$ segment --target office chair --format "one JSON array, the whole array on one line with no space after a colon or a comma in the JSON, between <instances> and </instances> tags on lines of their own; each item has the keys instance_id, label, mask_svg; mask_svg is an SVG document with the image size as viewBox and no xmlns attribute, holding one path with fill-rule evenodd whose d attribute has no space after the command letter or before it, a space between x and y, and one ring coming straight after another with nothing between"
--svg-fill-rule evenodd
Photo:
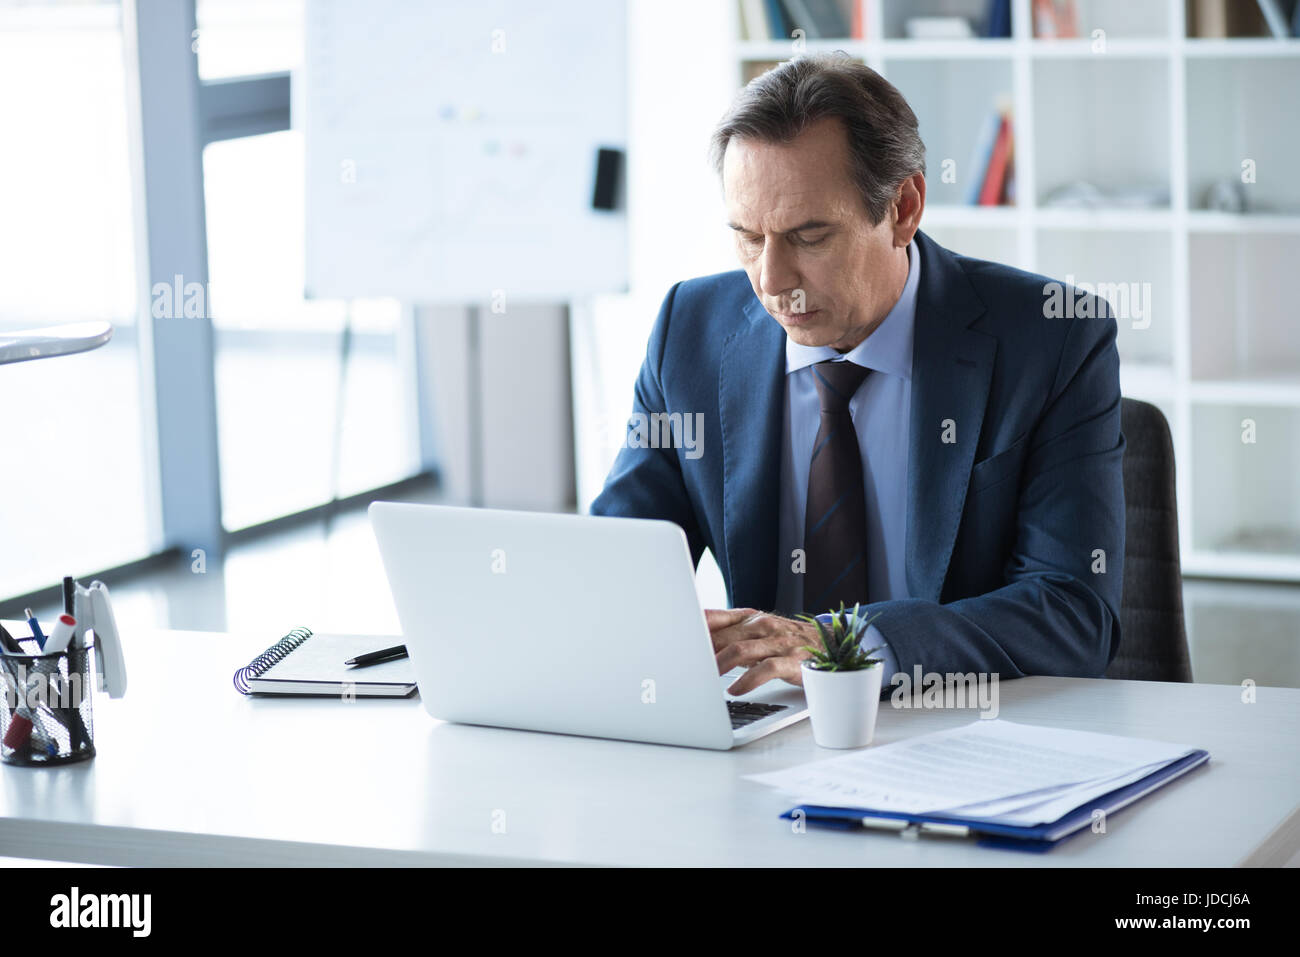
<instances>
[{"instance_id":1,"label":"office chair","mask_svg":"<svg viewBox=\"0 0 1300 957\"><path fill-rule=\"evenodd\" d=\"M1128 398L1121 398L1121 429L1127 440L1123 464L1126 533L1122 589L1120 649L1106 672L1107 678L1189 682L1193 679L1184 622L1176 496L1174 451L1170 431L1164 415L1155 405Z\"/></svg>"}]
</instances>

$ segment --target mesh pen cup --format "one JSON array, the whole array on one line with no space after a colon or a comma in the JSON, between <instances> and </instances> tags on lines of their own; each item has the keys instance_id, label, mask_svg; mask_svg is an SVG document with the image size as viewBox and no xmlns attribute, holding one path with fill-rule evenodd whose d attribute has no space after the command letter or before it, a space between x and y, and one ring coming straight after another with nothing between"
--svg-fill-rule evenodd
<instances>
[{"instance_id":1,"label":"mesh pen cup","mask_svg":"<svg viewBox=\"0 0 1300 957\"><path fill-rule=\"evenodd\" d=\"M78 646L50 655L0 655L0 760L7 764L36 767L71 763L88 759L95 755L92 718L93 676L89 647Z\"/></svg>"}]
</instances>

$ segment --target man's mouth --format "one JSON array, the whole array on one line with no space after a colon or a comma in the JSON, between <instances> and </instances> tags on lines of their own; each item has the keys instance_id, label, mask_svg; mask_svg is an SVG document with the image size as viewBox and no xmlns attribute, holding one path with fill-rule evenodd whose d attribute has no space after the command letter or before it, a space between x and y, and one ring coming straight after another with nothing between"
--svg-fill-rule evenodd
<instances>
[{"instance_id":1,"label":"man's mouth","mask_svg":"<svg viewBox=\"0 0 1300 957\"><path fill-rule=\"evenodd\" d=\"M779 320L786 324L799 325L805 323L819 314L821 310L811 310L798 313L779 312L773 313Z\"/></svg>"}]
</instances>

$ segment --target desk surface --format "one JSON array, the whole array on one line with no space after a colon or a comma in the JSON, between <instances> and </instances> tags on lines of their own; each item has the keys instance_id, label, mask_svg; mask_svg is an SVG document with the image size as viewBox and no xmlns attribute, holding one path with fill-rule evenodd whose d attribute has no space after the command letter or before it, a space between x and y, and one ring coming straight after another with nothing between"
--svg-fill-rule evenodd
<instances>
[{"instance_id":1,"label":"desk surface","mask_svg":"<svg viewBox=\"0 0 1300 957\"><path fill-rule=\"evenodd\" d=\"M806 720L733 752L718 752L456 725L433 721L418 701L243 698L231 686L231 673L273 642L265 636L160 631L125 636L130 691L121 701L95 696L96 759L50 770L0 766L0 855L122 865L288 865L564 864L780 866L1216 866L1287 863L1300 848L1300 689L1258 688L1256 703L1243 704L1239 687L1032 677L1001 683L1000 716L1009 720L1169 740L1208 749L1211 763L1110 818L1106 833L1083 833L1044 856L979 848L973 842L941 838L907 841L886 833L797 832L778 816L789 802L741 775L785 767L834 754L816 747ZM875 740L880 744L972 721L975 711L899 710L883 706Z\"/></svg>"}]
</instances>

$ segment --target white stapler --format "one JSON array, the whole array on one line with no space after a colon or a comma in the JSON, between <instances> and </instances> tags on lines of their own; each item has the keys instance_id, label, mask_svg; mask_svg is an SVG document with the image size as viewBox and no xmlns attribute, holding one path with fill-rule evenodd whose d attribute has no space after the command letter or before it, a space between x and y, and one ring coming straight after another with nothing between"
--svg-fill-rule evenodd
<instances>
[{"instance_id":1,"label":"white stapler","mask_svg":"<svg viewBox=\"0 0 1300 957\"><path fill-rule=\"evenodd\" d=\"M76 585L74 617L76 621L73 643L86 647L85 632L91 631L95 634L96 668L99 674L99 688L106 691L111 698L122 698L126 689L127 679L120 640L107 589L103 583L96 579L88 588L80 583Z\"/></svg>"}]
</instances>

